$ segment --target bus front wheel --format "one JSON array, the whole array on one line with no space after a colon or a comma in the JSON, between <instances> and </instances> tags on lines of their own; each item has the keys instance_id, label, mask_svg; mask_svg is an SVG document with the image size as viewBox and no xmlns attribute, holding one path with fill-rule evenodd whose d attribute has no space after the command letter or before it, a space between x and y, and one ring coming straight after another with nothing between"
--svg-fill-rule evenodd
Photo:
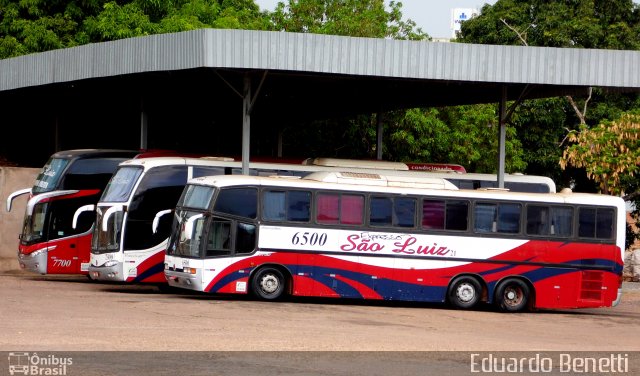
<instances>
[{"instance_id":1,"label":"bus front wheel","mask_svg":"<svg viewBox=\"0 0 640 376\"><path fill-rule=\"evenodd\" d=\"M255 295L260 298L266 300L275 300L280 298L283 294L285 290L285 286L286 282L283 274L279 269L271 267L264 267L257 271L252 280L252 289Z\"/></svg>"},{"instance_id":2,"label":"bus front wheel","mask_svg":"<svg viewBox=\"0 0 640 376\"><path fill-rule=\"evenodd\" d=\"M479 301L482 293L482 289L479 282L475 278L468 276L462 276L455 279L450 285L448 293L448 300L454 307L464 309L469 309L475 306Z\"/></svg>"},{"instance_id":3,"label":"bus front wheel","mask_svg":"<svg viewBox=\"0 0 640 376\"><path fill-rule=\"evenodd\" d=\"M496 304L500 310L507 312L516 312L524 310L528 303L530 292L528 285L523 280L511 278L500 283L497 288L495 298Z\"/></svg>"}]
</instances>

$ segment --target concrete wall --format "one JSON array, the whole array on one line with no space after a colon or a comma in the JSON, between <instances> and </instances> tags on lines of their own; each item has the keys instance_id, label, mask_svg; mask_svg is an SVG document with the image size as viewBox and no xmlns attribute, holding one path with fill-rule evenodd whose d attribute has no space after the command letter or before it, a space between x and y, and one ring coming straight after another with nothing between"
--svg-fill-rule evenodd
<instances>
[{"instance_id":1,"label":"concrete wall","mask_svg":"<svg viewBox=\"0 0 640 376\"><path fill-rule=\"evenodd\" d=\"M6 270L19 269L17 259L18 241L18 235L20 234L26 206L28 195L23 195L14 199L11 212L6 212L6 198L13 192L24 188L28 188L32 187L40 168L0 167L0 206L0 270Z\"/></svg>"}]
</instances>

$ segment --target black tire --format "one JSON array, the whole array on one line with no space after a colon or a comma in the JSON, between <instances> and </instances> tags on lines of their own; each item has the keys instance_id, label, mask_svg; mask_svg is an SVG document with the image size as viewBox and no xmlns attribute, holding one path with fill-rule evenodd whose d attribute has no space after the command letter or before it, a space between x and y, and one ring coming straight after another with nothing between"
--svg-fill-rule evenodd
<instances>
[{"instance_id":1,"label":"black tire","mask_svg":"<svg viewBox=\"0 0 640 376\"><path fill-rule=\"evenodd\" d=\"M469 309L475 306L480 300L482 293L482 289L480 284L477 279L469 276L462 276L454 279L449 288L448 293L448 302L456 308L463 309Z\"/></svg>"},{"instance_id":2,"label":"black tire","mask_svg":"<svg viewBox=\"0 0 640 376\"><path fill-rule=\"evenodd\" d=\"M276 300L281 298L285 292L286 282L283 274L279 269L271 267L265 267L258 270L253 277L251 285L253 294L257 297L264 300Z\"/></svg>"},{"instance_id":3,"label":"black tire","mask_svg":"<svg viewBox=\"0 0 640 376\"><path fill-rule=\"evenodd\" d=\"M530 293L530 288L525 282L519 279L511 278L503 281L497 287L495 294L495 303L498 309L505 312L518 312L524 310L528 305Z\"/></svg>"}]
</instances>

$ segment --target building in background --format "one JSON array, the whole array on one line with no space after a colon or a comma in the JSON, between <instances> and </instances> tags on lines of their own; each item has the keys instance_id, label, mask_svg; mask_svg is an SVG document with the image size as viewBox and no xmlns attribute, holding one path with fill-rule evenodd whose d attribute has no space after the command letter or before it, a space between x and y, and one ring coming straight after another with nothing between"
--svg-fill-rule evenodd
<instances>
[{"instance_id":1,"label":"building in background","mask_svg":"<svg viewBox=\"0 0 640 376\"><path fill-rule=\"evenodd\" d=\"M479 12L477 9L469 8L451 8L451 37L455 38L458 32L460 31L462 22L463 22L479 14Z\"/></svg>"}]
</instances>

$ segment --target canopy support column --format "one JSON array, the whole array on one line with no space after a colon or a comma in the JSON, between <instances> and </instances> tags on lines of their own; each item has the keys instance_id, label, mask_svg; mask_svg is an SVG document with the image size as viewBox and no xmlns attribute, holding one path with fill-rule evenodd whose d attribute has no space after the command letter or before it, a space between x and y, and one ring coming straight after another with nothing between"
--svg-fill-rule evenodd
<instances>
[{"instance_id":1,"label":"canopy support column","mask_svg":"<svg viewBox=\"0 0 640 376\"><path fill-rule=\"evenodd\" d=\"M498 163L497 184L497 188L504 188L505 160L506 124L506 109L507 87L503 84L499 106L499 127L498 150Z\"/></svg>"},{"instance_id":2,"label":"canopy support column","mask_svg":"<svg viewBox=\"0 0 640 376\"><path fill-rule=\"evenodd\" d=\"M377 131L376 153L376 156L377 160L382 160L382 153L383 131L382 118L382 114L379 110L376 115Z\"/></svg>"},{"instance_id":3,"label":"canopy support column","mask_svg":"<svg viewBox=\"0 0 640 376\"><path fill-rule=\"evenodd\" d=\"M148 146L148 116L146 112L142 109L141 108L140 116L141 114L140 123L140 149L143 150L147 150Z\"/></svg>"},{"instance_id":4,"label":"canopy support column","mask_svg":"<svg viewBox=\"0 0 640 376\"><path fill-rule=\"evenodd\" d=\"M250 123L251 101L251 82L249 74L245 73L244 77L243 98L243 107L242 109L243 113L242 122L243 126L242 131L242 175L249 175L250 144Z\"/></svg>"}]
</instances>

